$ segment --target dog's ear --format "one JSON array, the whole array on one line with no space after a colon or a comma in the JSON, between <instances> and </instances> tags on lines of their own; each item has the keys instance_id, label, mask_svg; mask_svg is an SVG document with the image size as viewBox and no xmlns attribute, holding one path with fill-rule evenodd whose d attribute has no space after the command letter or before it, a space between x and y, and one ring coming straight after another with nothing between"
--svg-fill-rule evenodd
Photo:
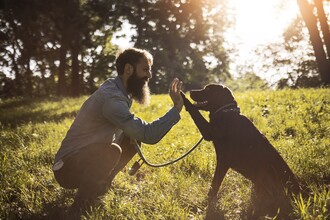
<instances>
[{"instance_id":1,"label":"dog's ear","mask_svg":"<svg viewBox=\"0 0 330 220\"><path fill-rule=\"evenodd\" d=\"M228 87L224 85L220 85L219 90L219 92L221 92L223 99L227 101L228 102L232 102L236 103L236 101L233 93Z\"/></svg>"}]
</instances>

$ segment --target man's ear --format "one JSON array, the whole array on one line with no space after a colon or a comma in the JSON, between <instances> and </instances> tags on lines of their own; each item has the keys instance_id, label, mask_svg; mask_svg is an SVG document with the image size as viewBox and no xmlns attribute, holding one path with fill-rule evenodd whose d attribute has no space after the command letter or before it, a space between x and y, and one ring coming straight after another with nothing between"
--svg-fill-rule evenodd
<instances>
[{"instance_id":1,"label":"man's ear","mask_svg":"<svg viewBox=\"0 0 330 220\"><path fill-rule=\"evenodd\" d=\"M133 74L134 70L133 66L131 64L127 63L128 64L125 64L124 70L124 74L128 76L131 76Z\"/></svg>"}]
</instances>

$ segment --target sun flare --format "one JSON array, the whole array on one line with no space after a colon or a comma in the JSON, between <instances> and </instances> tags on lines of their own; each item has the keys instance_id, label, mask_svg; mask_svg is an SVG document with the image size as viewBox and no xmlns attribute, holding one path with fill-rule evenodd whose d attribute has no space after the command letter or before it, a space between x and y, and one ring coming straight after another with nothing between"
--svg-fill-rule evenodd
<instances>
[{"instance_id":1,"label":"sun flare","mask_svg":"<svg viewBox=\"0 0 330 220\"><path fill-rule=\"evenodd\" d=\"M248 0L250 1L242 0L232 0L231 3L234 11L234 15L236 19L235 34L244 44L249 45L253 45L257 44L271 41L279 37L292 20L297 14L299 10L296 1L290 0L285 1L281 0Z\"/></svg>"}]
</instances>

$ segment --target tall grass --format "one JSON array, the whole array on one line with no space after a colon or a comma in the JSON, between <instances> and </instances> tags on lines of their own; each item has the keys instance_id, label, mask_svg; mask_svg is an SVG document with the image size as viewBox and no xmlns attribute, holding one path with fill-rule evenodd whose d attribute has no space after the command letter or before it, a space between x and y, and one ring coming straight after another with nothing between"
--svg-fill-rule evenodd
<instances>
[{"instance_id":1,"label":"tall grass","mask_svg":"<svg viewBox=\"0 0 330 220\"><path fill-rule=\"evenodd\" d=\"M51 169L54 156L76 113L87 96L75 99L59 98L26 100L22 99L0 101L0 219L63 219L66 215L66 211L73 201L75 191L62 189L54 179ZM330 199L330 89L303 89L297 90L270 91L239 93L235 94L242 113L249 117L280 153L298 177L300 182L308 186L311 190L309 196L298 196L291 201L294 207L292 217L298 219L329 219ZM113 187L102 200L103 206L94 207L82 218L89 219L204 219L207 213L207 194L215 168L215 153L212 143L203 141L201 145L189 156L173 165L162 168L153 168L143 165L135 176L129 176L126 168L116 176ZM161 163L179 156L188 150L200 137L198 130L185 110L182 110L181 120L157 145L143 145L143 152L152 163ZM218 219L244 219L250 199L251 183L236 172L229 171L219 191L216 212ZM153 95L150 107L144 107L134 104L131 110L138 116L150 122L164 114L172 105L168 95ZM128 167L139 157L135 156Z\"/></svg>"}]
</instances>

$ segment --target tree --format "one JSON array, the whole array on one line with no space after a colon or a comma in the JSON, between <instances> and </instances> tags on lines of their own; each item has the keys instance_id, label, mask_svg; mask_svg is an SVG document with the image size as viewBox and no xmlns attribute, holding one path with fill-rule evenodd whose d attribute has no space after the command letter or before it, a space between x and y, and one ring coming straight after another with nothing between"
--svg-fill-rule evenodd
<instances>
[{"instance_id":1,"label":"tree","mask_svg":"<svg viewBox=\"0 0 330 220\"><path fill-rule=\"evenodd\" d=\"M126 1L118 6L118 11L122 11L123 19L127 19L136 31L137 35L133 37L132 41L135 42L135 46L147 49L154 55L153 77L150 83L150 86L153 92L160 93L167 92L168 86L171 80L176 77L186 80L185 87L199 87L220 76L228 73L229 62L227 53L223 48L224 36L217 33L223 33L227 24L225 19L226 11L225 5L226 1L201 0L187 1L174 0L169 2L165 0L159 1L141 0L139 1ZM212 67L208 67L205 57L212 57L213 61Z\"/></svg>"},{"instance_id":2,"label":"tree","mask_svg":"<svg viewBox=\"0 0 330 220\"><path fill-rule=\"evenodd\" d=\"M264 90L269 88L269 86L267 82L260 77L256 75L253 73L248 72L244 74L235 79L230 79L226 80L225 85L229 87L232 91L239 92L244 92L250 90Z\"/></svg>"},{"instance_id":3,"label":"tree","mask_svg":"<svg viewBox=\"0 0 330 220\"><path fill-rule=\"evenodd\" d=\"M140 47L148 50L154 55L155 61L153 69L154 75L150 85L153 92L158 93L167 92L169 83L176 76L189 82L184 84L188 87L197 87L229 75L228 70L229 62L227 52L223 47L224 39L222 34L227 26L225 0L190 0L186 1L178 0L141 0L137 1L73 0L4 0L4 7L0 8L0 57L1 71L9 69L15 83L10 84L10 79L6 77L1 77L1 85L5 83L14 87L11 94L16 96L27 95L56 94L60 96L77 96L85 92L92 92L100 81L115 74L114 62L116 49L110 42L113 34L121 25L122 21L128 21L138 33L132 39L136 47Z\"/></svg>"},{"instance_id":4,"label":"tree","mask_svg":"<svg viewBox=\"0 0 330 220\"><path fill-rule=\"evenodd\" d=\"M323 5L323 0L313 0L314 4L310 3L306 0L297 0L301 13L309 32L310 36L310 40L313 47L316 60L319 72L322 80L325 85L330 85L330 37L329 28L326 16L324 12ZM321 28L322 36L318 27L318 23L320 24ZM314 14L314 9L316 7L317 15Z\"/></svg>"},{"instance_id":5,"label":"tree","mask_svg":"<svg viewBox=\"0 0 330 220\"><path fill-rule=\"evenodd\" d=\"M16 96L26 95L47 94L54 93L61 96L69 95L74 96L80 95L82 91L86 91L85 87L84 76L88 70L83 64L84 56L89 56L89 50L98 47L109 47L108 42L103 41L101 45L95 45L92 39L98 31L107 30L107 36L115 30L114 24L118 23L114 13L113 1L95 1L89 0L85 1L75 0L6 0L3 7L0 10L0 23L1 27L0 31L0 63L3 68L8 68L11 72L15 82L12 94ZM105 54L99 54L99 60L110 60L102 57L111 57L113 62L113 55ZM58 91L54 92L53 86L56 82ZM8 80L2 80L8 84ZM92 83L92 77L89 77ZM45 84L51 84L51 86Z\"/></svg>"},{"instance_id":6,"label":"tree","mask_svg":"<svg viewBox=\"0 0 330 220\"><path fill-rule=\"evenodd\" d=\"M110 43L113 34L109 26L105 26L100 29L98 34L93 35L91 39L90 45L87 50L83 50L82 56L81 69L84 77L84 81L87 82L84 87L83 90L84 93L91 93L95 91L101 82L110 77L114 77L116 72L114 63L115 59L115 55L118 48Z\"/></svg>"},{"instance_id":7,"label":"tree","mask_svg":"<svg viewBox=\"0 0 330 220\"><path fill-rule=\"evenodd\" d=\"M1 43L1 55L3 56L2 65L10 67L14 77L15 85L13 89L15 91L14 94L19 96L26 95L32 96L32 92L34 87L33 74L31 64L32 59L41 53L42 43L40 28L40 23L37 14L38 8L35 1L31 1L27 5L25 1L6 1L7 10L1 11L1 20L3 40Z\"/></svg>"},{"instance_id":8,"label":"tree","mask_svg":"<svg viewBox=\"0 0 330 220\"><path fill-rule=\"evenodd\" d=\"M107 53L98 54L98 60L93 60L97 57L93 56L89 53L97 48L109 48L109 44L106 40L110 41L109 35L111 35L117 28L117 22L118 16L114 6L116 2L110 1L97 1L89 0L85 1L73 0L62 0L54 1L50 0L49 3L52 9L51 16L55 27L54 31L60 46L60 60L58 86L58 95L63 95L78 96L84 91L92 91L86 88L86 83L83 81L86 80L85 74L89 75L88 80L91 89L95 74L92 72L85 72L91 69L85 68L89 65L84 64L85 57L88 56L94 64L102 60L113 61L114 55ZM104 41L94 41L98 34L105 36ZM101 73L108 72L106 68L100 70ZM71 67L71 72L67 71L67 67ZM67 90L68 86L69 85L69 91Z\"/></svg>"},{"instance_id":9,"label":"tree","mask_svg":"<svg viewBox=\"0 0 330 220\"><path fill-rule=\"evenodd\" d=\"M313 87L320 86L322 83L319 74L312 46L309 44L308 33L303 23L302 17L298 16L287 28L283 34L283 38L278 42L258 47L255 52L256 56L251 56L257 60L252 60L253 66L248 66L245 70L252 72L257 68L261 72L267 73L270 79L271 78L270 82L278 88L291 87L295 88L300 87ZM262 61L263 59L262 65L256 65L261 56Z\"/></svg>"}]
</instances>

